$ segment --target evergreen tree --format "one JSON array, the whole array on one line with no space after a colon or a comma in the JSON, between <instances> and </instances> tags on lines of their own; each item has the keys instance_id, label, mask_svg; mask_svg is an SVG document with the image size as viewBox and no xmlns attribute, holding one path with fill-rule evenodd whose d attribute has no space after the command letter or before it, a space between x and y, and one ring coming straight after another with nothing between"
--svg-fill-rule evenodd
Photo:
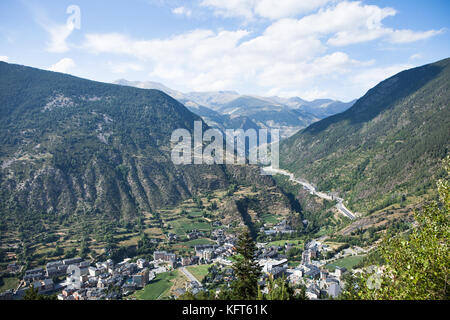
<instances>
[{"instance_id":1,"label":"evergreen tree","mask_svg":"<svg viewBox=\"0 0 450 320\"><path fill-rule=\"evenodd\" d=\"M274 280L273 276L269 276L267 300L289 300L293 298L294 293L292 289L289 285L284 275L282 278L281 278Z\"/></svg>"},{"instance_id":2,"label":"evergreen tree","mask_svg":"<svg viewBox=\"0 0 450 320\"><path fill-rule=\"evenodd\" d=\"M237 251L236 260L232 267L234 271L236 278L232 285L233 294L233 298L237 299L250 300L258 299L258 280L260 277L262 268L258 263L256 259L256 247L255 243L251 237L250 232L247 230L242 233L239 236L236 248Z\"/></svg>"},{"instance_id":3,"label":"evergreen tree","mask_svg":"<svg viewBox=\"0 0 450 320\"><path fill-rule=\"evenodd\" d=\"M26 290L23 299L26 300L57 300L57 299L56 295L41 295L38 293L38 289L31 286L30 288Z\"/></svg>"}]
</instances>

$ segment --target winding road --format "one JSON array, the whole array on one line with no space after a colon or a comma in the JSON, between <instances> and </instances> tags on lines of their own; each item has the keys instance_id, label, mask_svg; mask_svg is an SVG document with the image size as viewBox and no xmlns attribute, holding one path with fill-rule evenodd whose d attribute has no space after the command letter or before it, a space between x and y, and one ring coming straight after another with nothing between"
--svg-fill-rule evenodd
<instances>
[{"instance_id":1,"label":"winding road","mask_svg":"<svg viewBox=\"0 0 450 320\"><path fill-rule=\"evenodd\" d=\"M337 201L336 207L338 211L352 220L356 218L355 214L350 211L343 203L344 199L337 197L332 196L327 194L323 192L316 191L315 187L305 180L302 180L295 178L294 174L287 171L283 169L277 169L270 167L265 167L261 168L263 173L268 174L274 173L283 175L288 176L290 181L303 185L305 189L307 189L311 194L330 201L335 200Z\"/></svg>"}]
</instances>

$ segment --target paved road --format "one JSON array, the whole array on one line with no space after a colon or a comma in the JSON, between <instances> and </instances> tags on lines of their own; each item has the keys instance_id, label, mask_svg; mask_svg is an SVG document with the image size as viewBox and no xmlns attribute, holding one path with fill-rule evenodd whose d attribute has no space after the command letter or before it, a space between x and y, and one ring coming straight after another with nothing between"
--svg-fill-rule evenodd
<instances>
[{"instance_id":1,"label":"paved road","mask_svg":"<svg viewBox=\"0 0 450 320\"><path fill-rule=\"evenodd\" d=\"M315 187L305 180L301 180L294 177L294 174L282 169L275 169L271 167L265 167L261 170L266 173L276 173L284 175L289 177L290 181L303 185L305 189L309 191L311 195L312 194L327 200L336 200L337 202L336 206L337 210L352 220L356 218L354 214L343 204L344 199L336 197L335 198L323 192L316 191Z\"/></svg>"},{"instance_id":2,"label":"paved road","mask_svg":"<svg viewBox=\"0 0 450 320\"><path fill-rule=\"evenodd\" d=\"M339 211L348 217L352 220L354 220L356 218L354 214L349 210L345 206L342 202L343 201L339 201L336 206Z\"/></svg>"},{"instance_id":3,"label":"paved road","mask_svg":"<svg viewBox=\"0 0 450 320\"><path fill-rule=\"evenodd\" d=\"M187 276L190 281L193 281L198 283L200 287L202 286L201 282L190 273L185 267L181 267L180 270Z\"/></svg>"}]
</instances>

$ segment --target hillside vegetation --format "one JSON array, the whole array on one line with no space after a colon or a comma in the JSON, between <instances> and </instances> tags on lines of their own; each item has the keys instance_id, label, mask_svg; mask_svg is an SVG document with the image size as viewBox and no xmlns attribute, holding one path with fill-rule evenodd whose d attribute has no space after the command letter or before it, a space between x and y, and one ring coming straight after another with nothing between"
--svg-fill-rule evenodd
<instances>
[{"instance_id":1,"label":"hillside vegetation","mask_svg":"<svg viewBox=\"0 0 450 320\"><path fill-rule=\"evenodd\" d=\"M450 58L438 62L402 72L382 82L370 90L348 110L315 123L281 143L280 150L282 167L316 184L319 189L325 191L336 191L348 201L348 205L354 210L364 213L372 212L396 203L400 203L412 198L416 201L427 194L433 186L432 181L443 173L439 164L448 152L450 132L450 101L448 93L450 84Z\"/></svg>"}]
</instances>

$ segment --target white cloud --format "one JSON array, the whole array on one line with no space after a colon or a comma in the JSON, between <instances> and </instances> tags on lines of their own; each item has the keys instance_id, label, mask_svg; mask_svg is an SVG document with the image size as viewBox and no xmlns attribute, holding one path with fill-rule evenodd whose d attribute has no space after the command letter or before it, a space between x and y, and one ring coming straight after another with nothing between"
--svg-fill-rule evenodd
<instances>
[{"instance_id":1,"label":"white cloud","mask_svg":"<svg viewBox=\"0 0 450 320\"><path fill-rule=\"evenodd\" d=\"M215 14L226 17L243 17L247 19L253 19L254 15L253 12L253 8L256 2L255 0L225 0L227 1L219 0L204 0L199 4L205 7L209 7L213 9Z\"/></svg>"},{"instance_id":2,"label":"white cloud","mask_svg":"<svg viewBox=\"0 0 450 320\"><path fill-rule=\"evenodd\" d=\"M255 11L259 16L272 19L277 19L296 16L300 14L304 14L310 12L319 8L331 2L335 2L335 0L312 0L308 1L288 0L278 1L280 0L262 0L258 1L255 7Z\"/></svg>"},{"instance_id":3,"label":"white cloud","mask_svg":"<svg viewBox=\"0 0 450 320\"><path fill-rule=\"evenodd\" d=\"M432 30L421 32L417 32L410 30L394 30L390 32L390 41L394 43L406 43L413 42L426 39L442 33L446 30L445 29L441 29L439 30Z\"/></svg>"},{"instance_id":4,"label":"white cloud","mask_svg":"<svg viewBox=\"0 0 450 320\"><path fill-rule=\"evenodd\" d=\"M409 64L397 64L393 65L384 67L376 67L367 69L359 73L352 77L352 82L363 90L366 91L376 85L380 82L404 70L409 69L416 66Z\"/></svg>"},{"instance_id":5,"label":"white cloud","mask_svg":"<svg viewBox=\"0 0 450 320\"><path fill-rule=\"evenodd\" d=\"M48 70L56 72L67 73L72 69L75 67L75 62L70 58L64 58L59 61L51 66Z\"/></svg>"},{"instance_id":6,"label":"white cloud","mask_svg":"<svg viewBox=\"0 0 450 320\"><path fill-rule=\"evenodd\" d=\"M124 74L130 71L141 71L144 69L142 65L134 63L126 63L128 62L122 63L114 63L110 61L109 60L108 64L110 68L113 73Z\"/></svg>"},{"instance_id":7,"label":"white cloud","mask_svg":"<svg viewBox=\"0 0 450 320\"><path fill-rule=\"evenodd\" d=\"M54 53L63 53L69 51L69 44L67 43L67 39L72 33L75 29L81 27L77 23L77 18L72 14L71 16L67 16L68 18L65 24L56 23L49 18L47 12L41 6L34 4L30 2L24 2L24 5L28 7L32 12L35 20L37 24L43 28L49 35L49 39L46 43L46 51ZM73 11L68 11L66 14L73 13Z\"/></svg>"},{"instance_id":8,"label":"white cloud","mask_svg":"<svg viewBox=\"0 0 450 320\"><path fill-rule=\"evenodd\" d=\"M317 99L318 99L330 98L330 93L326 90L321 90L316 87L311 90L306 91L301 93L302 94L302 98L311 101Z\"/></svg>"},{"instance_id":9,"label":"white cloud","mask_svg":"<svg viewBox=\"0 0 450 320\"><path fill-rule=\"evenodd\" d=\"M191 16L192 12L191 10L185 7L181 6L181 7L174 8L172 11L172 13L178 15L182 15Z\"/></svg>"},{"instance_id":10,"label":"white cloud","mask_svg":"<svg viewBox=\"0 0 450 320\"><path fill-rule=\"evenodd\" d=\"M200 4L201 6L208 7L214 10L215 14L226 17L242 17L248 19L253 19L257 16L274 20L287 17L291 17L310 12L319 8L331 2L335 2L337 0L309 0L307 1L297 0L227 0L203 0Z\"/></svg>"},{"instance_id":11,"label":"white cloud","mask_svg":"<svg viewBox=\"0 0 450 320\"><path fill-rule=\"evenodd\" d=\"M389 7L383 8L373 5L365 5L360 2L355 2L343 1L333 6L322 8L317 12L299 19L294 19L288 18L279 20L272 24L268 29L272 32L277 29L282 29L284 34L294 34L298 36L328 37L327 44L335 46L342 46L374 40L379 38L386 37L389 42L397 43L413 42L434 36L443 32L445 30L432 30L421 32L417 32L410 30L395 30L384 26L382 22L385 18L396 15L396 10Z\"/></svg>"},{"instance_id":12,"label":"white cloud","mask_svg":"<svg viewBox=\"0 0 450 320\"><path fill-rule=\"evenodd\" d=\"M239 41L249 34L245 30L213 32L209 30L195 30L190 32L166 39L140 40L133 39L123 34L87 34L84 48L95 53L111 53L132 56L152 65L152 75L161 79L178 81L181 85L190 84L198 89L217 88L221 85L230 84L230 78L237 77L240 72L239 65L231 66L234 61L232 55L236 53Z\"/></svg>"},{"instance_id":13,"label":"white cloud","mask_svg":"<svg viewBox=\"0 0 450 320\"><path fill-rule=\"evenodd\" d=\"M6 62L10 59L9 58L8 56L0 56L0 61Z\"/></svg>"},{"instance_id":14,"label":"white cloud","mask_svg":"<svg viewBox=\"0 0 450 320\"><path fill-rule=\"evenodd\" d=\"M409 59L414 60L421 59L423 57L422 54L418 53L411 55Z\"/></svg>"},{"instance_id":15,"label":"white cloud","mask_svg":"<svg viewBox=\"0 0 450 320\"><path fill-rule=\"evenodd\" d=\"M396 30L383 26L383 20L387 17L394 16L397 12L392 8L384 8L359 2L339 1L330 5L331 1L322 1L328 4L316 12L298 19L287 17L273 21L261 34L255 35L246 29L213 31L204 29L194 30L163 39L136 39L122 33L94 33L86 34L82 48L96 54L112 54L139 59L139 65L126 63L112 66L113 72L125 73L129 71L146 69L154 80L167 83L183 90L204 91L243 88L254 88L260 92L284 95L295 92L304 97L320 97L334 89L335 97L342 96L343 89L336 88L338 82L347 87L357 88L346 99L355 98L362 90L366 90L395 71L400 71L401 65L379 68L374 67L375 60L360 61L351 57L351 53L335 47L376 40L377 39L397 43L408 41L416 41L440 33L433 30L418 32L407 30ZM252 18L259 7L257 14L269 17L269 12L263 14L262 5L270 6L271 0L258 1L220 1L224 15L233 13ZM216 4L216 0L204 0L202 5ZM284 1L279 4L285 7L295 2ZM288 14L274 12L273 17L280 17ZM302 6L303 10L312 10Z\"/></svg>"},{"instance_id":16,"label":"white cloud","mask_svg":"<svg viewBox=\"0 0 450 320\"><path fill-rule=\"evenodd\" d=\"M63 53L69 51L69 47L66 41L69 36L70 36L74 29L74 24L65 24L57 25L59 24L48 26L49 25L44 25L45 30L50 34L50 40L47 44L46 50L50 52L57 53Z\"/></svg>"}]
</instances>

